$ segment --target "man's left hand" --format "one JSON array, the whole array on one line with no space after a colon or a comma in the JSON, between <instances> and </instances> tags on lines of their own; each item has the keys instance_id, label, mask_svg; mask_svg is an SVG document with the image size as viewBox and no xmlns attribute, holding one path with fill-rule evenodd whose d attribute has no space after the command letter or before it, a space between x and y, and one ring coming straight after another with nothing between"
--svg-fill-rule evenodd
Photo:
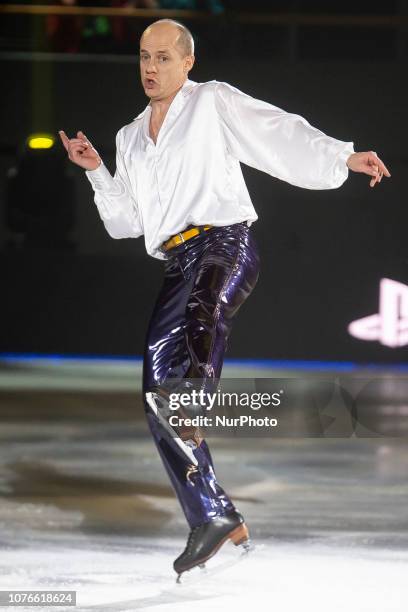
<instances>
[{"instance_id":1,"label":"man's left hand","mask_svg":"<svg viewBox=\"0 0 408 612\"><path fill-rule=\"evenodd\" d=\"M385 165L373 151L368 152L358 152L351 154L347 160L347 165L352 171L364 173L372 177L370 181L370 187L374 187L376 183L380 183L384 174L387 177L392 177Z\"/></svg>"}]
</instances>

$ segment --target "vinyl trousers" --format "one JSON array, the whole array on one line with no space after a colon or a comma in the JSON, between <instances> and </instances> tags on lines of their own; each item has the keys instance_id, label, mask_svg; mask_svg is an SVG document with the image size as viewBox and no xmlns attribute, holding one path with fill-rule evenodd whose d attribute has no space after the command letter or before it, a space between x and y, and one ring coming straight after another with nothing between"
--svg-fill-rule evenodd
<instances>
[{"instance_id":1,"label":"vinyl trousers","mask_svg":"<svg viewBox=\"0 0 408 612\"><path fill-rule=\"evenodd\" d=\"M171 379L194 379L211 380L220 379L224 356L235 315L255 287L259 274L259 252L252 232L245 221L226 226L214 227L165 252L170 257L164 261L164 279L155 303L146 334L143 363L143 393L145 412L149 427L160 456L190 528L235 510L234 504L217 480L213 462L207 442L204 438L193 452L197 460L195 469L171 436L161 427L146 400L146 392Z\"/></svg>"}]
</instances>

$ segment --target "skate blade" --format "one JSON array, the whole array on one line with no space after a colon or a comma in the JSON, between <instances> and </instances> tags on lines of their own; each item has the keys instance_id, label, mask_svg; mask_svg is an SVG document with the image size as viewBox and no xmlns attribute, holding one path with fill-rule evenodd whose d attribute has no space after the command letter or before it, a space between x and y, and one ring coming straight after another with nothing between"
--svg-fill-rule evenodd
<instances>
[{"instance_id":1,"label":"skate blade","mask_svg":"<svg viewBox=\"0 0 408 612\"><path fill-rule=\"evenodd\" d=\"M196 583L218 575L220 571L226 570L234 566L238 563L248 558L249 558L249 553L254 551L259 547L249 540L237 546L240 548L239 552L234 555L234 557L217 563L214 557L212 557L206 561L178 575L176 582L178 584L187 585Z\"/></svg>"}]
</instances>

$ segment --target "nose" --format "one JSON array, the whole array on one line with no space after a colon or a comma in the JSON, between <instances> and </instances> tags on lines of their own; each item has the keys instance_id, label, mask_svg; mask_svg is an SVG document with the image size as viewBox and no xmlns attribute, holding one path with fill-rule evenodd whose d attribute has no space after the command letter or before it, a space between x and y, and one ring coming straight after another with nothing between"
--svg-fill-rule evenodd
<instances>
[{"instance_id":1,"label":"nose","mask_svg":"<svg viewBox=\"0 0 408 612\"><path fill-rule=\"evenodd\" d=\"M153 58L150 58L145 67L146 71L146 73L157 72L156 66L154 62Z\"/></svg>"}]
</instances>

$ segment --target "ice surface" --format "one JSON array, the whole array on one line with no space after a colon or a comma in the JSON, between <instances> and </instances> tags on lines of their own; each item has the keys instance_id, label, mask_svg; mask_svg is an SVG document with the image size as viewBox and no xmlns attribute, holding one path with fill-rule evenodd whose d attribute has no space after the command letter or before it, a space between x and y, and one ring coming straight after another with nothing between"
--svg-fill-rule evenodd
<instances>
[{"instance_id":1,"label":"ice surface","mask_svg":"<svg viewBox=\"0 0 408 612\"><path fill-rule=\"evenodd\" d=\"M182 584L177 584L172 564L185 546L188 529L141 414L134 400L129 368L121 373L114 367L115 384L109 386L109 377L95 367L88 390L83 369L77 387L75 381L79 371L69 367L62 375L63 383L41 387L49 370L30 371L28 384L14 388L9 373L0 393L4 409L3 420L0 413L0 590L77 590L77 607L43 608L47 610L86 610L199 612L203 611L244 612L406 612L408 608L408 447L405 439L214 439L209 441L218 478L245 517L255 548L246 558L239 558L240 550L228 542L208 564L206 573L198 569L186 574ZM17 610L41 610L37 606ZM126 381L122 389L119 384L121 377Z\"/></svg>"}]
</instances>

